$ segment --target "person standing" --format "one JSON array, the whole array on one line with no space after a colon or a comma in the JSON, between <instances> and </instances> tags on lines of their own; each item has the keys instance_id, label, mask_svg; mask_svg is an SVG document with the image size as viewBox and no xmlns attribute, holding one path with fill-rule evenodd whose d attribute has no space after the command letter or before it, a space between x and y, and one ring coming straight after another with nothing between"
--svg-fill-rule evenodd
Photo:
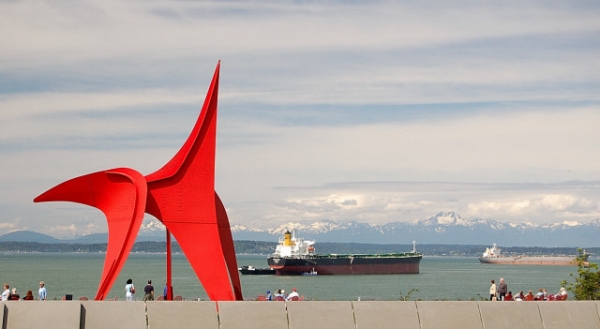
<instances>
[{"instance_id":1,"label":"person standing","mask_svg":"<svg viewBox=\"0 0 600 329\"><path fill-rule=\"evenodd\" d=\"M38 298L41 302L42 301L46 300L47 296L47 292L44 281L40 281L39 284L40 287L38 291Z\"/></svg>"},{"instance_id":2,"label":"person standing","mask_svg":"<svg viewBox=\"0 0 600 329\"><path fill-rule=\"evenodd\" d=\"M129 301L134 301L135 299L135 288L132 282L132 279L128 279L126 283L127 283L125 287L126 295L126 300Z\"/></svg>"},{"instance_id":3,"label":"person standing","mask_svg":"<svg viewBox=\"0 0 600 329\"><path fill-rule=\"evenodd\" d=\"M490 297L490 301L494 300L494 299L496 296L497 291L496 287L495 280L492 279L491 281L491 285L489 289Z\"/></svg>"},{"instance_id":4,"label":"person standing","mask_svg":"<svg viewBox=\"0 0 600 329\"><path fill-rule=\"evenodd\" d=\"M501 279L500 277L500 281L498 289L498 300L503 301L505 300L505 297L508 291L507 285L502 277Z\"/></svg>"},{"instance_id":5,"label":"person standing","mask_svg":"<svg viewBox=\"0 0 600 329\"><path fill-rule=\"evenodd\" d=\"M5 283L3 287L4 287L4 289L1 295L1 299L2 301L6 301L9 300L11 292L9 288L9 285Z\"/></svg>"},{"instance_id":6,"label":"person standing","mask_svg":"<svg viewBox=\"0 0 600 329\"><path fill-rule=\"evenodd\" d=\"M154 288L152 285L152 281L148 279L147 284L144 289L145 294L143 298L143 301L154 300Z\"/></svg>"}]
</instances>

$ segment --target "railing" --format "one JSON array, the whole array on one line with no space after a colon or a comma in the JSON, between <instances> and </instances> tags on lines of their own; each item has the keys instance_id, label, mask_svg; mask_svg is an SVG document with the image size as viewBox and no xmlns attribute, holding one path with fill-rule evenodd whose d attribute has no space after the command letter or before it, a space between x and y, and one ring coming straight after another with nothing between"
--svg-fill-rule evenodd
<instances>
[{"instance_id":1,"label":"railing","mask_svg":"<svg viewBox=\"0 0 600 329\"><path fill-rule=\"evenodd\" d=\"M0 303L0 310L3 329L38 328L50 329L59 328L89 329L110 328L154 329L167 328L248 329L285 329L296 328L325 329L385 329L390 328L429 329L452 328L469 329L522 328L534 329L600 328L600 302L591 301L541 302L436 301L315 301L293 302L223 302L199 301L167 302L163 301L141 302L112 301L108 302L82 301L16 301Z\"/></svg>"}]
</instances>

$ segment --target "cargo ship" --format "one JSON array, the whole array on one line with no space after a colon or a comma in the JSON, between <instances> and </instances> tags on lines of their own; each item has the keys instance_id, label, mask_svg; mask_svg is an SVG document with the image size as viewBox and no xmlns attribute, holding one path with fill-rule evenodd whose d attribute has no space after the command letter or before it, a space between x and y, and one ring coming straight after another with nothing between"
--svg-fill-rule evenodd
<instances>
[{"instance_id":1,"label":"cargo ship","mask_svg":"<svg viewBox=\"0 0 600 329\"><path fill-rule=\"evenodd\" d=\"M317 254L314 246L315 242L299 238L287 230L279 241L275 251L267 260L268 266L276 271L276 275L307 275L311 273L322 275L356 275L379 274L418 274L422 254L416 251L414 241L412 252L407 252L376 254Z\"/></svg>"},{"instance_id":2,"label":"cargo ship","mask_svg":"<svg viewBox=\"0 0 600 329\"><path fill-rule=\"evenodd\" d=\"M503 256L501 253L501 249L497 247L495 243L494 243L491 248L486 248L486 250L479 259L480 263L489 264L514 265L532 265L577 266L578 264L576 260L577 256ZM587 266L588 264L587 260L589 255L584 250L584 265Z\"/></svg>"}]
</instances>

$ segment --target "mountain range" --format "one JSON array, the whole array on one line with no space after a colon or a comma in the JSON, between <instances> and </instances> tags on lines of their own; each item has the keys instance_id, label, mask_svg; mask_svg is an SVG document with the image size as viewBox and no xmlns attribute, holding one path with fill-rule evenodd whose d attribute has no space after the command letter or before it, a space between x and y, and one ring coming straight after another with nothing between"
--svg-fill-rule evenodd
<instances>
[{"instance_id":1,"label":"mountain range","mask_svg":"<svg viewBox=\"0 0 600 329\"><path fill-rule=\"evenodd\" d=\"M517 224L502 222L491 219L464 219L454 212L441 212L429 218L412 223L402 222L393 222L382 225L376 225L352 221L344 221L322 220L314 222L293 222L267 229L258 229L236 224L231 226L234 240L247 240L276 242L286 230L295 231L297 235L307 239L313 239L319 242L363 243L372 244L410 244L414 241L419 244L490 245L496 242L499 246L546 247L578 247L587 248L600 246L600 218L587 223L565 222L557 224L539 225L525 222ZM29 241L45 243L107 243L107 233L92 234L70 239L59 239L39 233L28 231L17 231L0 236L0 241ZM165 241L165 226L155 219L145 220L136 241Z\"/></svg>"},{"instance_id":2,"label":"mountain range","mask_svg":"<svg viewBox=\"0 0 600 329\"><path fill-rule=\"evenodd\" d=\"M499 246L548 247L600 247L600 219L596 219L587 223L569 222L554 224L540 225L526 222L517 224L502 222L491 219L464 219L459 215L453 212L439 212L432 217L412 223L404 222L393 222L382 225L375 225L353 221L340 222L329 220L323 220L311 223L288 223L272 229L261 230L245 227L241 225L232 225L233 239L268 241L279 238L287 230L296 230L297 234L307 239L313 239L319 242L345 242L391 244L410 244L414 240L418 244L490 245L496 242Z\"/></svg>"}]
</instances>

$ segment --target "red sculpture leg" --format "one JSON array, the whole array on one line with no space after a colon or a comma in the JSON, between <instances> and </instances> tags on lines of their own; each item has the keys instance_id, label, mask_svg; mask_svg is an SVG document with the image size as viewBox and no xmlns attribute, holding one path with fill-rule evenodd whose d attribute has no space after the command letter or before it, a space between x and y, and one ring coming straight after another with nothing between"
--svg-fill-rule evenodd
<instances>
[{"instance_id":1,"label":"red sculpture leg","mask_svg":"<svg viewBox=\"0 0 600 329\"><path fill-rule=\"evenodd\" d=\"M237 268L232 240L227 217L223 216L224 208L218 211L218 204L222 205L216 196L214 189L217 103L218 97L219 67L218 63L200 115L190 135L180 150L165 166L156 172L146 176L148 184L148 200L146 212L153 215L163 222L166 227L176 239L211 300L238 300L242 298ZM236 270L235 275L231 275L231 270L234 266Z\"/></svg>"},{"instance_id":2,"label":"red sculpture leg","mask_svg":"<svg viewBox=\"0 0 600 329\"><path fill-rule=\"evenodd\" d=\"M217 214L217 220L220 236L222 243L222 252L225 258L231 280L234 287L234 292L237 300L243 300L239 274L232 235L228 218L225 208L219 196L215 193L215 197Z\"/></svg>"},{"instance_id":3,"label":"red sculpture leg","mask_svg":"<svg viewBox=\"0 0 600 329\"><path fill-rule=\"evenodd\" d=\"M75 178L58 185L35 198L33 202L62 201L70 201L88 205L99 209L105 214L108 224L108 245L103 270L95 300L104 300L126 261L140 229L146 204L147 186L144 177L136 171L128 168L119 168L93 173Z\"/></svg>"}]
</instances>

